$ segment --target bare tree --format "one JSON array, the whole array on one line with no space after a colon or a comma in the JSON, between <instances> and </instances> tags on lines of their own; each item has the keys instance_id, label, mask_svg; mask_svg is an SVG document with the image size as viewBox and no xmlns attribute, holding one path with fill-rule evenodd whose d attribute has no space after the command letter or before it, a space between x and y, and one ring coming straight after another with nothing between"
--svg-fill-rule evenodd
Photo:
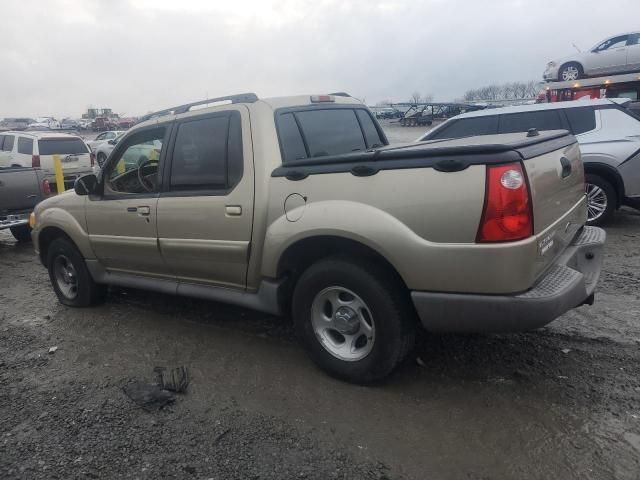
<instances>
[{"instance_id":1,"label":"bare tree","mask_svg":"<svg viewBox=\"0 0 640 480\"><path fill-rule=\"evenodd\" d=\"M411 94L410 101L410 103L415 103L413 104L420 103L422 100L422 98L419 92L415 91Z\"/></svg>"},{"instance_id":2,"label":"bare tree","mask_svg":"<svg viewBox=\"0 0 640 480\"><path fill-rule=\"evenodd\" d=\"M463 97L464 101L484 101L515 100L533 98L537 95L540 89L540 84L536 81L531 81L527 82L511 82L503 84L494 84L468 90Z\"/></svg>"},{"instance_id":3,"label":"bare tree","mask_svg":"<svg viewBox=\"0 0 640 480\"><path fill-rule=\"evenodd\" d=\"M428 103L433 101L433 97L434 98L432 94L428 94L428 93L422 95L422 102Z\"/></svg>"}]
</instances>

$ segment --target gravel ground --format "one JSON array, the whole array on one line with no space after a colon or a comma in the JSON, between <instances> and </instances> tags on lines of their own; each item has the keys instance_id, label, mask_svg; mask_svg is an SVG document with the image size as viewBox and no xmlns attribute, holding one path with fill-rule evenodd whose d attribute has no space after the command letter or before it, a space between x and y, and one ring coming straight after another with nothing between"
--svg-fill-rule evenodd
<instances>
[{"instance_id":1,"label":"gravel ground","mask_svg":"<svg viewBox=\"0 0 640 480\"><path fill-rule=\"evenodd\" d=\"M416 354L389 381L374 387L358 387L330 379L309 362L293 337L290 321L230 306L132 290L112 289L105 304L91 309L69 309L57 303L45 270L37 261L30 245L17 245L6 231L0 233L0 478L110 478L281 479L508 479L640 479L640 212L623 209L609 227L606 259L595 305L574 310L543 329L525 334L480 336L425 336ZM156 366L170 367L188 366L192 380L185 394L177 394L174 403L156 411L140 408L125 395L122 388L134 381L152 382ZM403 142L408 133L386 125L391 140ZM411 129L410 141L420 135L416 129Z\"/></svg>"}]
</instances>

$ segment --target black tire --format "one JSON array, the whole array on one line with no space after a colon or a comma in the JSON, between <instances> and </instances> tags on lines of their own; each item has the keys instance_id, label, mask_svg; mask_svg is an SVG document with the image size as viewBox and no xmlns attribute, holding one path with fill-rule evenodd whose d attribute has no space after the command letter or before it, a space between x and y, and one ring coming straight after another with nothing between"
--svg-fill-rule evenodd
<instances>
[{"instance_id":1,"label":"black tire","mask_svg":"<svg viewBox=\"0 0 640 480\"><path fill-rule=\"evenodd\" d=\"M14 237L18 242L23 243L31 242L31 229L28 224L15 227L10 227L11 232Z\"/></svg>"},{"instance_id":2,"label":"black tire","mask_svg":"<svg viewBox=\"0 0 640 480\"><path fill-rule=\"evenodd\" d=\"M52 241L48 248L47 261L47 266L51 283L60 302L65 305L75 307L87 307L101 302L104 300L106 292L106 286L95 283L88 270L83 257L75 245L68 239L61 237ZM56 276L56 262L60 261L63 257L72 265L76 282L75 295L70 295L64 293Z\"/></svg>"},{"instance_id":3,"label":"black tire","mask_svg":"<svg viewBox=\"0 0 640 480\"><path fill-rule=\"evenodd\" d=\"M571 81L580 79L584 77L584 71L582 65L576 62L569 62L561 66L558 72L558 81ZM566 70L568 74L568 69L573 69L577 70L577 78L569 78L565 80L564 75Z\"/></svg>"},{"instance_id":4,"label":"black tire","mask_svg":"<svg viewBox=\"0 0 640 480\"><path fill-rule=\"evenodd\" d=\"M106 156L103 152L99 152L97 155L97 160L98 166L102 168L105 162L107 157Z\"/></svg>"},{"instance_id":5,"label":"black tire","mask_svg":"<svg viewBox=\"0 0 640 480\"><path fill-rule=\"evenodd\" d=\"M589 185L595 185L603 192L606 199L606 209L597 217L592 214L592 209L588 209L588 219L587 224L593 226L600 226L605 224L610 220L616 209L617 203L617 197L616 190L609 181L595 174L586 174L585 179L585 183L588 190ZM589 206L590 199L588 195L587 201Z\"/></svg>"},{"instance_id":6,"label":"black tire","mask_svg":"<svg viewBox=\"0 0 640 480\"><path fill-rule=\"evenodd\" d=\"M322 259L311 266L302 274L295 287L293 295L292 310L296 333L311 359L321 368L332 376L354 383L365 384L379 380L390 374L399 363L404 359L414 346L417 323L416 316L408 293L395 278L395 274L370 262L358 264L339 256ZM312 320L312 306L316 295L333 286L338 286L349 290L362 299L371 313L371 321L375 330L375 337L370 351L364 358L348 361L336 357L325 348L315 332Z\"/></svg>"}]
</instances>

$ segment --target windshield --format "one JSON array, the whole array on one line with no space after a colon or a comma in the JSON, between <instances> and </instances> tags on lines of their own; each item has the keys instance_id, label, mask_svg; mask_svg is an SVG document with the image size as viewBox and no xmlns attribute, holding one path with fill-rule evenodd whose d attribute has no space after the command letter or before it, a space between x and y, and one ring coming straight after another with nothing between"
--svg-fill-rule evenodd
<instances>
[{"instance_id":1,"label":"windshield","mask_svg":"<svg viewBox=\"0 0 640 480\"><path fill-rule=\"evenodd\" d=\"M89 153L88 149L84 142L79 138L61 138L57 139L44 139L38 141L39 153L41 155L53 155L57 154L64 155Z\"/></svg>"}]
</instances>

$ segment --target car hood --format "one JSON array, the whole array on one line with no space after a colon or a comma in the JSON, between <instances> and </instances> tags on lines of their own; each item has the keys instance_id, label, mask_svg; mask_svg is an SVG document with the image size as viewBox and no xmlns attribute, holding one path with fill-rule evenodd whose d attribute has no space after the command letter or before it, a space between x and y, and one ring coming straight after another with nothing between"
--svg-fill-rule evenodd
<instances>
[{"instance_id":1,"label":"car hood","mask_svg":"<svg viewBox=\"0 0 640 480\"><path fill-rule=\"evenodd\" d=\"M552 60L558 67L563 64L570 61L581 62L585 54L584 52L582 53L577 53L558 58Z\"/></svg>"}]
</instances>

